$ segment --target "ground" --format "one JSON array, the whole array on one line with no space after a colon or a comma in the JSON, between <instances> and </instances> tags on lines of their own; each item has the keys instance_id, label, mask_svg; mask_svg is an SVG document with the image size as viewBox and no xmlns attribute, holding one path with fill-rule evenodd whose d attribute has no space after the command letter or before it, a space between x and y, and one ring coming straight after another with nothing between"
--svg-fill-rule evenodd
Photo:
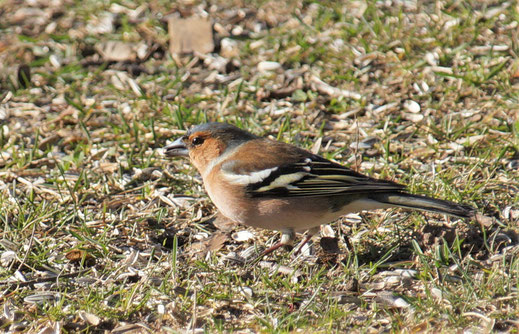
<instances>
[{"instance_id":1,"label":"ground","mask_svg":"<svg viewBox=\"0 0 519 334\"><path fill-rule=\"evenodd\" d=\"M311 332L518 332L519 212L519 65L518 57L519 7L515 2L485 1L252 1L137 1L3 0L0 5L0 327L5 331L40 332ZM231 122L254 133L304 147L368 175L408 184L410 191L472 205L478 209L477 218L467 220L397 209L351 214L325 227L299 257L282 248L254 265L247 261L280 237L274 232L236 226L219 216L204 191L200 177L185 159L165 159L160 149L192 125L207 121ZM194 16L210 17L216 47L210 54L171 54L167 20Z\"/></svg>"}]
</instances>

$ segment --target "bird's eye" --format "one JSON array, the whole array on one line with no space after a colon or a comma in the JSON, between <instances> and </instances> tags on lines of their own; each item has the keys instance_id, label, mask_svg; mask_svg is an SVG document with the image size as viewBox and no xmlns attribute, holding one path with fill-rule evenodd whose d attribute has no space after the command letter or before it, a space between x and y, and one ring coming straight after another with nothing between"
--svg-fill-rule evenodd
<instances>
[{"instance_id":1,"label":"bird's eye","mask_svg":"<svg viewBox=\"0 0 519 334\"><path fill-rule=\"evenodd\" d=\"M203 143L204 141L205 140L201 137L196 137L192 139L192 144L195 146L197 146Z\"/></svg>"}]
</instances>

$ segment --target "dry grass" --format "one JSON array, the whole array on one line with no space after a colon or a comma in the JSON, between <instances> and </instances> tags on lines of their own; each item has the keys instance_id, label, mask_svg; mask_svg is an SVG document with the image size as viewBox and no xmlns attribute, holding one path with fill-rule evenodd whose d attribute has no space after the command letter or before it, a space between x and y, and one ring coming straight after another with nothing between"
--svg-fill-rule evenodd
<instances>
[{"instance_id":1,"label":"dry grass","mask_svg":"<svg viewBox=\"0 0 519 334\"><path fill-rule=\"evenodd\" d=\"M0 305L0 328L6 331L122 332L204 332L346 332L459 332L518 332L519 212L519 70L517 40L519 9L515 3L492 1L363 1L315 3L311 1L197 4L158 1L110 4L96 1L74 2L66 0L23 2L7 0L0 3L0 170ZM409 184L411 191L472 204L483 214L478 221L450 220L443 216L395 210L353 214L333 224L304 255L294 259L289 252L279 251L253 267L240 261L279 237L273 233L229 225L217 217L196 173L186 160L166 161L158 149L189 126L209 120L232 122L255 133L310 148L320 141L320 153L367 174ZM167 50L167 15L198 13L204 9L213 18L220 49L208 56L172 57ZM147 52L122 62L106 60L99 54L107 41L118 41ZM257 70L262 61L275 61L282 66L272 72Z\"/></svg>"}]
</instances>

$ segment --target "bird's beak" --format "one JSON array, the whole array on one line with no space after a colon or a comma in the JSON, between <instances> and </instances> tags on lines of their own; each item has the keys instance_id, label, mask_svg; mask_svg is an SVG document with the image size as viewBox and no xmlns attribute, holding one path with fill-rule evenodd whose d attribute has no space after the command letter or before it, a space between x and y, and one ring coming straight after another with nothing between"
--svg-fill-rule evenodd
<instances>
[{"instance_id":1,"label":"bird's beak","mask_svg":"<svg viewBox=\"0 0 519 334\"><path fill-rule=\"evenodd\" d=\"M183 141L184 137L180 137L173 142L163 147L163 154L167 156L173 157L174 156L189 156L187 147L186 146Z\"/></svg>"}]
</instances>

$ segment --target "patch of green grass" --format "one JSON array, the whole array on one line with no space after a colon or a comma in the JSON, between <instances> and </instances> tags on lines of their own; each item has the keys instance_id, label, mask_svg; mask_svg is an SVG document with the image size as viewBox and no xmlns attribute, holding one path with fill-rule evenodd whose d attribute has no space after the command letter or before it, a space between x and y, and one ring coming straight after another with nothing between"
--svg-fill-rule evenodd
<instances>
[{"instance_id":1,"label":"patch of green grass","mask_svg":"<svg viewBox=\"0 0 519 334\"><path fill-rule=\"evenodd\" d=\"M159 332L174 331L329 332L514 331L517 320L518 259L517 254L519 125L515 107L518 101L511 35L518 15L516 7L488 1L444 1L428 3L366 1L345 3L304 1L277 2L259 1L245 4L244 15L225 2L216 2L212 8L198 1L192 8L171 2L138 3L147 7L136 18L125 12L115 15L113 31L96 35L86 23L113 10L112 4L68 2L40 27L29 20L11 21L14 13L28 4L9 2L0 6L9 24L0 23L0 48L1 66L0 86L12 93L0 95L0 147L0 305L17 315L10 318L0 314L1 329L37 332L58 322L66 333L108 331L129 323ZM193 125L209 121L227 121L257 134L311 149L318 138L322 138L320 154L367 174L407 184L412 192L474 205L486 218L481 222L455 220L439 215L394 210L363 213L333 223L340 253L327 252L316 236L313 255L295 259L289 251L279 250L254 267L227 259L253 246L270 245L279 237L273 232L249 229L255 237L239 242L231 236L245 226L223 233L211 219L216 210L206 196L200 178L186 160L166 160L158 150ZM216 72L224 83L204 80L215 70L192 55L175 58L168 54L165 16L181 9L184 15L201 7L230 34L215 30L217 39L228 38L238 43L237 64ZM116 63L99 61L94 45L111 40L141 43L158 49L147 60ZM311 86L311 74L332 86L361 93L361 100L329 96ZM21 89L15 74L22 58L31 67L31 87ZM261 74L256 65L262 61L280 61L282 70ZM113 84L115 70L133 79L141 95L127 82ZM296 88L278 99L261 95L291 86ZM407 100L418 102L421 110L414 114L404 108ZM369 136L378 139L368 148L354 148ZM97 316L99 324L90 323L79 316L85 312ZM34 302L30 300L44 292L59 296ZM207 241L220 232L224 237L222 244ZM231 30L239 25L245 33L236 37ZM51 60L53 55L62 62L56 69ZM130 10L138 6L119 2ZM209 243L215 250L204 251Z\"/></svg>"}]
</instances>

